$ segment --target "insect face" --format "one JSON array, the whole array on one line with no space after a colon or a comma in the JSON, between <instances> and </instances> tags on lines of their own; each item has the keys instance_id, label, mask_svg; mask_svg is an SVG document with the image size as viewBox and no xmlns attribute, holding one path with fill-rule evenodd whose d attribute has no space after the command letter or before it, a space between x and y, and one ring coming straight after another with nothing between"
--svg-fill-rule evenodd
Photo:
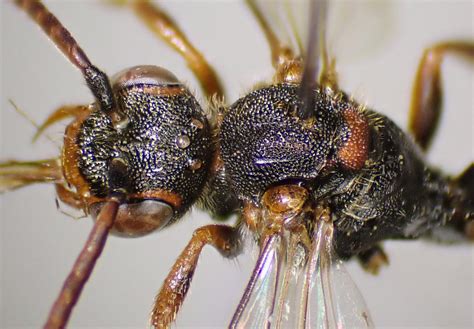
<instances>
[{"instance_id":1,"label":"insect face","mask_svg":"<svg viewBox=\"0 0 474 329\"><path fill-rule=\"evenodd\" d=\"M3 264L2 296L7 302L3 307L2 325L6 327L25 325L40 326L91 226L90 220L74 220L55 210L52 187L35 186L2 196ZM378 326L414 326L444 324L454 324L460 327L472 327L472 294L469 288L472 283L471 249L465 246L448 247L420 242L388 242L386 248L391 257L391 265L377 279L364 273L354 261L348 267L365 296ZM93 100L77 74L33 24L26 19L20 25L17 8L6 2L2 4L2 38L3 44L2 83L2 159L23 157L27 159L57 156L59 150L43 139L32 146L30 142L35 130L10 108L9 97L37 122L41 122L59 105ZM132 241L112 237L71 319L71 326L127 326L143 327L155 292L195 228L209 222L207 215L194 211L189 218L160 233ZM396 3L397 21L389 38L379 50L353 65L346 65L341 61L338 66L344 88L392 118L404 128L409 99L410 87L417 63L424 47L433 42L447 37L471 35L470 3L452 5L438 2L412 5ZM178 22L185 22L185 29L197 43L222 72L230 93L229 101L236 100L255 82L269 78L271 74L268 51L264 38L245 7L239 3L209 3L204 7L185 2L174 2L165 6ZM53 2L47 4L76 35L79 42L105 71L113 73L125 67L145 63L167 67L193 86L197 86L180 58L146 32L130 13L114 10L96 3L64 4ZM200 261L201 265L193 281L192 292L184 305L177 322L177 327L194 325L224 327L238 302L254 262L253 257L241 256L237 265L221 258L219 254L209 250ZM466 150L470 149L472 105L466 95L470 95L470 67L447 60L447 64L454 68L456 75L447 70L444 77L447 84L445 120L431 157L433 162L452 172L459 172L472 158ZM63 125L49 133L60 145L63 135ZM83 17L101 17L97 22ZM223 13L214 18L210 12ZM420 17L426 18L421 28ZM110 37L120 34L120 40Z\"/></svg>"},{"instance_id":2,"label":"insect face","mask_svg":"<svg viewBox=\"0 0 474 329\"><path fill-rule=\"evenodd\" d=\"M146 234L180 217L196 199L202 189L206 177L211 155L211 144L210 129L199 105L192 94L168 71L154 66L141 66L128 69L116 76L113 87L117 102L125 118L115 126L109 116L99 111L95 111L82 121L76 136L65 136L77 140L77 145L67 145L63 161L69 160L69 148L81 150L77 165L82 177L87 181L88 193L94 197L91 211L98 213L102 199L108 194L110 184L108 172L111 161L119 161L125 166L129 182L124 188L128 196L128 202L121 205L115 227L117 232L133 236ZM64 165L66 173L75 169ZM80 191L83 186L76 186Z\"/></svg>"}]
</instances>

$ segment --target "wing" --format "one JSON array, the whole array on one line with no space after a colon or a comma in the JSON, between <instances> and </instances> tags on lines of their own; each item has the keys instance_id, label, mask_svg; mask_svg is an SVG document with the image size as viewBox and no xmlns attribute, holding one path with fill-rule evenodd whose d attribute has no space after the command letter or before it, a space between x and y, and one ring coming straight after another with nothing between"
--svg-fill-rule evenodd
<instances>
[{"instance_id":1,"label":"wing","mask_svg":"<svg viewBox=\"0 0 474 329\"><path fill-rule=\"evenodd\" d=\"M264 242L256 265L251 278L229 328L373 328L374 326L364 300L342 263L336 256L332 246L333 232L332 224L324 221L320 221L314 233L310 249L306 249L303 243L296 234L292 233L271 235Z\"/></svg>"},{"instance_id":2,"label":"wing","mask_svg":"<svg viewBox=\"0 0 474 329\"><path fill-rule=\"evenodd\" d=\"M313 244L313 248L311 251L306 273L304 286L308 287L304 293L306 310L305 315L305 328L375 328L367 307L364 300L357 287L346 270L341 260L337 257L333 247L333 224L321 220L314 235Z\"/></svg>"},{"instance_id":3,"label":"wing","mask_svg":"<svg viewBox=\"0 0 474 329\"><path fill-rule=\"evenodd\" d=\"M277 0L273 1L263 0L247 0L248 5L252 11L270 43L270 47L273 47L272 42L276 42L277 45L288 48L296 58L302 56L307 48L309 25L311 21L312 11L307 9L311 6L324 4L327 1L299 0L292 1L290 0ZM321 22L315 25L313 20L313 26L318 26Z\"/></svg>"},{"instance_id":4,"label":"wing","mask_svg":"<svg viewBox=\"0 0 474 329\"><path fill-rule=\"evenodd\" d=\"M389 38L394 29L396 11L391 0L377 1L305 0L246 0L250 7L266 36L272 50L272 60L276 69L278 53L286 56L289 50L294 58L304 58L307 84L321 83L337 89L336 57L338 63L351 63L368 56L382 47Z\"/></svg>"},{"instance_id":5,"label":"wing","mask_svg":"<svg viewBox=\"0 0 474 329\"><path fill-rule=\"evenodd\" d=\"M337 62L341 64L353 63L368 57L375 52L382 48L394 33L396 11L392 0L384 0L382 1L331 1L328 11L327 44L328 50L330 54L337 58Z\"/></svg>"},{"instance_id":6,"label":"wing","mask_svg":"<svg viewBox=\"0 0 474 329\"><path fill-rule=\"evenodd\" d=\"M297 1L271 1L247 0L248 4L265 34L270 46L272 57L272 62L276 72L274 80L278 83L287 82L300 83L299 95L302 103L298 108L298 115L304 120L314 115L314 98L313 91L317 83L321 84L326 78L329 66L327 64L327 54L325 44L325 38L327 15L327 0ZM306 34L299 32L307 30Z\"/></svg>"}]
</instances>

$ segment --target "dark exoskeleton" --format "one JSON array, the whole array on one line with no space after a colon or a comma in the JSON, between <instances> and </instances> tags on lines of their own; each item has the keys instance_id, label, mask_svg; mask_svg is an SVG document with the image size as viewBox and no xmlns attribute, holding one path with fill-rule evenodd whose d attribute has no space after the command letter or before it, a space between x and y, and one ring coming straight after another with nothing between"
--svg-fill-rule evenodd
<instances>
[{"instance_id":1,"label":"dark exoskeleton","mask_svg":"<svg viewBox=\"0 0 474 329\"><path fill-rule=\"evenodd\" d=\"M128 236L140 236L174 223L197 201L215 217L225 217L235 213L240 214L237 226L209 225L197 230L169 273L156 299L151 316L152 325L157 328L169 328L183 302L193 276L201 250L209 243L227 257L233 257L241 251L243 230L252 232L261 252L252 277L231 323L232 329L254 323L246 319L262 313L249 302L258 282L264 275L259 266L264 264L286 274L293 269L306 272L306 286L300 289L305 297L311 296L313 260L329 273L332 248L342 258L359 257L368 270L375 272L387 259L378 243L387 239L412 239L424 236L443 238L443 229L474 239L474 168L472 164L459 178L448 177L426 164L423 155L430 142L439 118L441 93L439 74L442 58L447 52L474 58L474 43L465 41L443 42L429 48L422 59L415 83L410 128L414 138L407 135L389 119L359 104L338 88L335 69L317 35L310 33L307 53L297 56L274 35L263 12L253 0L248 3L270 44L276 74L272 83L254 90L230 105L215 101L216 108L207 117L191 93L167 70L154 66L137 66L124 71L111 80L94 66L61 23L39 1L17 0L18 4L37 22L74 65L81 71L97 102L89 106L62 107L52 114L38 132L69 115L75 119L66 129L62 154L58 159L25 163L11 162L1 164L0 187L6 190L37 182L55 182L59 200L92 214L96 221L90 236L50 313L46 327L64 327L103 247L109 230ZM147 2L136 1L131 5L143 21L187 60L209 98L225 95L215 72L167 15ZM288 311L283 310L289 293L279 291L282 303L275 307L275 296L267 318L257 319L265 327L284 327ZM311 31L323 31L325 1L311 3ZM366 328L371 328L368 314L355 314ZM309 327L310 315L295 319L300 327ZM286 262L268 260L273 251L288 258ZM305 312L306 304L298 300L298 310L291 313ZM292 261L299 258L305 260L293 268ZM282 283L290 285L290 278Z\"/></svg>"},{"instance_id":2,"label":"dark exoskeleton","mask_svg":"<svg viewBox=\"0 0 474 329\"><path fill-rule=\"evenodd\" d=\"M129 195L127 204L119 207L119 216L115 223L115 231L134 236L144 234L171 223L183 215L199 195L207 178L207 171L203 166L211 161L211 130L199 105L192 94L170 73L163 69L152 66L141 66L128 69L115 77L114 89L117 102L127 120L117 127L106 113L94 111L83 121L75 138L81 153L77 162L78 171L86 181L91 194L98 198L105 198L110 188L108 170L111 161L121 161L127 169L128 185L124 187ZM95 215L99 212L102 202L94 202L91 210Z\"/></svg>"},{"instance_id":3,"label":"dark exoskeleton","mask_svg":"<svg viewBox=\"0 0 474 329\"><path fill-rule=\"evenodd\" d=\"M308 189L315 200L326 201L334 217L336 249L339 255L346 258L369 250L382 240L416 238L447 226L456 230L465 230L459 223L471 221L474 215L471 190L459 180L445 176L425 163L421 151L408 136L387 117L359 106L343 94L329 96L319 89L314 92L316 106L313 121L308 123L294 115L299 102L297 93L298 85L280 84L257 90L242 98L232 105L223 121L220 132L221 151L228 179L238 198L257 203L266 189L270 186L287 182L299 184ZM349 159L345 159L344 149L354 144L367 150L363 158L353 159L355 153L349 153ZM367 136L362 137L349 113L362 122L360 129L367 129ZM364 139L354 143L353 139Z\"/></svg>"}]
</instances>

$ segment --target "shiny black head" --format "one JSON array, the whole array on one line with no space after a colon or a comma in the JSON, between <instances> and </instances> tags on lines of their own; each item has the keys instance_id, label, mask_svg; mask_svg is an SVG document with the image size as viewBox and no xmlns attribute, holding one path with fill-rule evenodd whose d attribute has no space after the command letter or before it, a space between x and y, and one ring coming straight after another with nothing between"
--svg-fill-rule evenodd
<instances>
[{"instance_id":1,"label":"shiny black head","mask_svg":"<svg viewBox=\"0 0 474 329\"><path fill-rule=\"evenodd\" d=\"M257 90L240 99L232 105L223 120L220 133L221 152L230 184L241 199L257 201L269 186L282 182L295 181L310 182L317 177L319 172L336 157L336 152L339 144L336 139L335 132L344 123L339 112L345 103L338 102L331 97L317 90L314 91L315 116L307 119L301 119L297 114L297 110L301 103L298 93L298 86L293 84L279 84Z\"/></svg>"},{"instance_id":2,"label":"shiny black head","mask_svg":"<svg viewBox=\"0 0 474 329\"><path fill-rule=\"evenodd\" d=\"M160 227L183 214L196 199L200 193L206 178L211 156L211 137L209 126L201 108L193 96L170 72L156 66L139 66L126 70L115 77L113 87L117 105L126 117L115 125L108 115L101 111L96 111L83 121L81 129L77 137L77 142L80 152L78 163L79 170L88 183L92 194L97 197L106 197L110 187L111 179L107 174L111 163L119 161L127 168L128 177L126 191L128 198L125 216L152 217L154 213L168 218L160 220ZM167 215L163 215L164 207Z\"/></svg>"}]
</instances>

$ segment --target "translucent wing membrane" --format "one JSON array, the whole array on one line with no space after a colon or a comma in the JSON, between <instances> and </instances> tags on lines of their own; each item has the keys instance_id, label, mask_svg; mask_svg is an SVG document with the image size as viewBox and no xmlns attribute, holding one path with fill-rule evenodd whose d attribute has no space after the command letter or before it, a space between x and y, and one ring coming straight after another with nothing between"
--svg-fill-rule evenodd
<instances>
[{"instance_id":1,"label":"translucent wing membrane","mask_svg":"<svg viewBox=\"0 0 474 329\"><path fill-rule=\"evenodd\" d=\"M333 229L331 224L321 220L314 234L309 251L295 234L287 232L283 235L275 234L266 239L262 249L254 271L238 309L232 320L230 328L373 328L374 326L364 300L342 263L335 254L332 247Z\"/></svg>"},{"instance_id":2,"label":"translucent wing membrane","mask_svg":"<svg viewBox=\"0 0 474 329\"><path fill-rule=\"evenodd\" d=\"M297 55L302 54L305 48L304 43L307 38L307 28L309 20L308 9L307 10L308 0L300 1L278 0L274 1L262 0L248 0L248 3L256 7L260 12L264 21L266 21L269 27L278 41L283 45L292 49L293 52Z\"/></svg>"},{"instance_id":3,"label":"translucent wing membrane","mask_svg":"<svg viewBox=\"0 0 474 329\"><path fill-rule=\"evenodd\" d=\"M295 0L247 0L261 10L260 14L274 34L279 43L291 49L295 56L306 56L311 48L318 48L322 45L327 48L328 58L320 58L320 52L316 50L318 56L317 61L330 61L336 58L338 63L350 63L368 56L375 51L383 46L394 30L395 18L396 14L392 0L376 1L359 1ZM316 22L311 20L312 7L319 8L324 20ZM309 36L309 31L315 31L310 25L316 26L318 30L316 37L321 39L321 31L324 35L322 43Z\"/></svg>"},{"instance_id":4,"label":"translucent wing membrane","mask_svg":"<svg viewBox=\"0 0 474 329\"><path fill-rule=\"evenodd\" d=\"M337 85L336 78L329 64L325 43L325 39L327 15L327 0L297 1L248 1L248 2L268 40L271 48L273 64L277 72L275 82L300 82L299 96L302 104L298 108L298 116L303 119L307 119L314 114L314 102L313 91L318 83L324 87L329 87L334 90Z\"/></svg>"},{"instance_id":5,"label":"translucent wing membrane","mask_svg":"<svg viewBox=\"0 0 474 329\"><path fill-rule=\"evenodd\" d=\"M320 221L313 242L313 246L307 267L305 265L307 272L305 278L306 282L305 286L309 287L305 296L308 300L305 300L306 309L305 318L305 328L373 328L374 326L365 302L357 287L346 270L342 262L336 255L333 248L333 228L332 223Z\"/></svg>"},{"instance_id":6,"label":"translucent wing membrane","mask_svg":"<svg viewBox=\"0 0 474 329\"><path fill-rule=\"evenodd\" d=\"M395 1L387 0L381 1L331 1L328 7L327 30L326 36L328 51L330 56L335 56L338 63L351 63L368 57L383 46L393 33L395 25L396 10L393 5Z\"/></svg>"}]
</instances>

